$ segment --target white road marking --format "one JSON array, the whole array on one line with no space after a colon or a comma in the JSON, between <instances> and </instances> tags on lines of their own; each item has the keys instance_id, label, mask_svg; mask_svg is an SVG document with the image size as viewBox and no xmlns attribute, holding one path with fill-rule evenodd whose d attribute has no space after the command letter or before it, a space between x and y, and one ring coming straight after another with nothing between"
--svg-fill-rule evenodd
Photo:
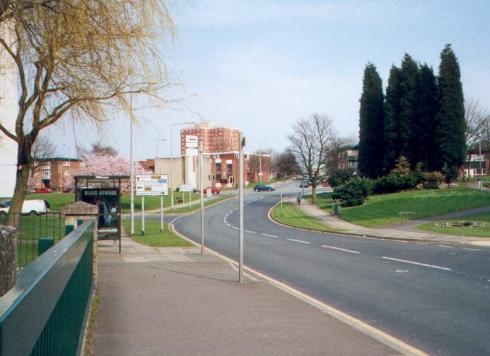
<instances>
[{"instance_id":1,"label":"white road marking","mask_svg":"<svg viewBox=\"0 0 490 356\"><path fill-rule=\"evenodd\" d=\"M238 230L238 227L232 226L232 229Z\"/></svg>"},{"instance_id":2,"label":"white road marking","mask_svg":"<svg viewBox=\"0 0 490 356\"><path fill-rule=\"evenodd\" d=\"M248 273L244 273L244 275L248 278L253 281L258 282L259 280L252 276ZM239 272L239 270L237 266L233 263L229 261L228 262L232 269L236 271L237 272Z\"/></svg>"},{"instance_id":3,"label":"white road marking","mask_svg":"<svg viewBox=\"0 0 490 356\"><path fill-rule=\"evenodd\" d=\"M306 241L293 239L288 238L287 240L290 241L299 243L304 244L310 245L309 244L311 243Z\"/></svg>"},{"instance_id":4,"label":"white road marking","mask_svg":"<svg viewBox=\"0 0 490 356\"><path fill-rule=\"evenodd\" d=\"M480 251L480 249L470 248L462 248L463 250L474 251Z\"/></svg>"},{"instance_id":5,"label":"white road marking","mask_svg":"<svg viewBox=\"0 0 490 356\"><path fill-rule=\"evenodd\" d=\"M359 254L360 252L358 251L350 250L337 247L326 245L322 245L323 248L331 249L341 251L355 254Z\"/></svg>"},{"instance_id":6,"label":"white road marking","mask_svg":"<svg viewBox=\"0 0 490 356\"><path fill-rule=\"evenodd\" d=\"M449 249L453 248L453 246L441 245L438 246L445 248L449 248Z\"/></svg>"},{"instance_id":7,"label":"white road marking","mask_svg":"<svg viewBox=\"0 0 490 356\"><path fill-rule=\"evenodd\" d=\"M255 231L245 230L243 230L247 233L252 234L256 234L256 232Z\"/></svg>"},{"instance_id":8,"label":"white road marking","mask_svg":"<svg viewBox=\"0 0 490 356\"><path fill-rule=\"evenodd\" d=\"M264 233L260 234L267 237L278 238L278 236L270 234Z\"/></svg>"},{"instance_id":9,"label":"white road marking","mask_svg":"<svg viewBox=\"0 0 490 356\"><path fill-rule=\"evenodd\" d=\"M396 273L408 273L408 270L396 269L398 270L395 270Z\"/></svg>"},{"instance_id":10,"label":"white road marking","mask_svg":"<svg viewBox=\"0 0 490 356\"><path fill-rule=\"evenodd\" d=\"M394 261L404 263L416 265L437 269L448 271L449 271L453 270L450 268L433 265L421 263L413 261L406 260L395 258L387 257L383 256L382 259Z\"/></svg>"}]
</instances>

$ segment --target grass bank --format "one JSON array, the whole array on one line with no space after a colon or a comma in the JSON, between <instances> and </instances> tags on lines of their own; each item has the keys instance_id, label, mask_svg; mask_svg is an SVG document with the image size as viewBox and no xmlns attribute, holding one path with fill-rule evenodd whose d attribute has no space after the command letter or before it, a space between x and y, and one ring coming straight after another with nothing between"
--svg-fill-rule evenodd
<instances>
[{"instance_id":1,"label":"grass bank","mask_svg":"<svg viewBox=\"0 0 490 356\"><path fill-rule=\"evenodd\" d=\"M287 202L283 204L283 208L281 213L280 204L273 208L271 212L271 217L276 221L285 225L300 228L319 231L330 232L335 232L335 229L323 223L314 217L310 216L306 214L296 206L293 203Z\"/></svg>"},{"instance_id":2,"label":"grass bank","mask_svg":"<svg viewBox=\"0 0 490 356\"><path fill-rule=\"evenodd\" d=\"M457 187L449 189L444 189L411 191L389 194L376 195L370 196L364 205L342 209L341 218L355 224L368 227L378 227L393 224L402 223L406 221L426 217L441 215L450 212L479 207L490 206L490 193L462 187Z\"/></svg>"},{"instance_id":3,"label":"grass bank","mask_svg":"<svg viewBox=\"0 0 490 356\"><path fill-rule=\"evenodd\" d=\"M463 218L446 220L429 223L420 225L416 228L425 231L440 233L463 236L484 237L490 237L490 214L480 214L478 215L467 216ZM456 222L469 222L473 223L475 222L480 224L480 226L440 226L446 223L452 224Z\"/></svg>"},{"instance_id":4,"label":"grass bank","mask_svg":"<svg viewBox=\"0 0 490 356\"><path fill-rule=\"evenodd\" d=\"M130 237L135 241L149 246L158 247L189 247L193 246L192 244L173 233L169 228L168 224L164 224L164 232L160 232L160 221L145 220L145 234L141 236L141 220L137 219L135 222L135 234ZM130 231L130 220L123 220L122 223L123 227L126 232Z\"/></svg>"}]
</instances>

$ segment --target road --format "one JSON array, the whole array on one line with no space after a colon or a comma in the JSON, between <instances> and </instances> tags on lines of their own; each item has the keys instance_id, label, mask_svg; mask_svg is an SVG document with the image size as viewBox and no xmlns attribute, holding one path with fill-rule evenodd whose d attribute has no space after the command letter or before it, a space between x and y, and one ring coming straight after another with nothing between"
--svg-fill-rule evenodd
<instances>
[{"instance_id":1,"label":"road","mask_svg":"<svg viewBox=\"0 0 490 356\"><path fill-rule=\"evenodd\" d=\"M278 191L271 193L247 193L245 208L245 264L328 304L431 354L454 355L477 355L490 354L490 263L490 249L481 247L437 245L369 239L332 234L323 234L292 229L275 224L267 219L267 212L279 199ZM205 209L205 233L207 246L236 260L238 256L238 200L233 200ZM175 222L175 229L196 241L200 241L199 213L178 218ZM287 187L283 190L287 193L297 192L299 188Z\"/></svg>"}]
</instances>

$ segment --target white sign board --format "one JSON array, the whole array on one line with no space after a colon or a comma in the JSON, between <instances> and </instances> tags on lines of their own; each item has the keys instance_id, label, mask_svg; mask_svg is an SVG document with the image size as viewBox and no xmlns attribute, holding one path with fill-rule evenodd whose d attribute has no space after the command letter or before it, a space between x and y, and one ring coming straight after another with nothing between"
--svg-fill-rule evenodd
<instances>
[{"instance_id":1,"label":"white sign board","mask_svg":"<svg viewBox=\"0 0 490 356\"><path fill-rule=\"evenodd\" d=\"M168 195L168 175L136 175L136 192L137 196L153 196Z\"/></svg>"},{"instance_id":2,"label":"white sign board","mask_svg":"<svg viewBox=\"0 0 490 356\"><path fill-rule=\"evenodd\" d=\"M198 154L198 149L196 148L186 148L186 156L197 156Z\"/></svg>"},{"instance_id":3,"label":"white sign board","mask_svg":"<svg viewBox=\"0 0 490 356\"><path fill-rule=\"evenodd\" d=\"M198 136L191 135L187 135L186 138L186 148L198 148Z\"/></svg>"},{"instance_id":4,"label":"white sign board","mask_svg":"<svg viewBox=\"0 0 490 356\"><path fill-rule=\"evenodd\" d=\"M180 192L192 192L193 190L193 186L189 184L182 184L179 189Z\"/></svg>"}]
</instances>

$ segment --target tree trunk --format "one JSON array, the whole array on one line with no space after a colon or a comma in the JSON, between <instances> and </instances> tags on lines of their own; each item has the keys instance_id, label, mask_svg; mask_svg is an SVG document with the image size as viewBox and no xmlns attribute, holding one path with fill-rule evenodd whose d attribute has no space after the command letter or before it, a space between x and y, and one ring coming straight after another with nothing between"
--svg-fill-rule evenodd
<instances>
[{"instance_id":1,"label":"tree trunk","mask_svg":"<svg viewBox=\"0 0 490 356\"><path fill-rule=\"evenodd\" d=\"M27 186L30 170L32 142L25 143L23 144L19 144L18 149L18 153L15 190L13 195L12 202L7 220L7 225L12 226L19 226L20 214L22 212L22 208L27 192Z\"/></svg>"},{"instance_id":2,"label":"tree trunk","mask_svg":"<svg viewBox=\"0 0 490 356\"><path fill-rule=\"evenodd\" d=\"M312 204L315 205L316 205L316 187L317 189L316 185L312 185Z\"/></svg>"}]
</instances>

